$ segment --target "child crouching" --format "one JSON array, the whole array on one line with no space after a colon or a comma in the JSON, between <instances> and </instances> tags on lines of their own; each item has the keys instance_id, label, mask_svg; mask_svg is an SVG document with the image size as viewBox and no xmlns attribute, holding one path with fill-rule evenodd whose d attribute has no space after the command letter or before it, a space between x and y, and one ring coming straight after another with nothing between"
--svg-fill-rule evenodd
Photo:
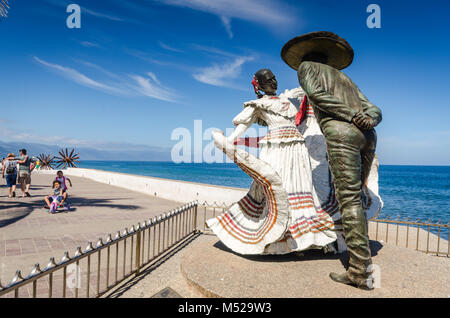
<instances>
[{"instance_id":1,"label":"child crouching","mask_svg":"<svg viewBox=\"0 0 450 318\"><path fill-rule=\"evenodd\" d=\"M65 204L64 203L67 199L68 194L67 193L68 188L66 182L67 181L70 185L70 187L72 187L72 183L69 177L64 176L63 171L59 170L58 172L57 170L57 175L55 179L55 181L59 181L61 185L61 187L63 191L63 199L61 203L61 204Z\"/></svg>"},{"instance_id":2,"label":"child crouching","mask_svg":"<svg viewBox=\"0 0 450 318\"><path fill-rule=\"evenodd\" d=\"M49 212L51 213L55 213L58 207L63 205L64 198L63 193L63 189L61 185L61 181L55 180L52 186L53 190L53 194L51 194L45 197L45 201L50 210Z\"/></svg>"}]
</instances>

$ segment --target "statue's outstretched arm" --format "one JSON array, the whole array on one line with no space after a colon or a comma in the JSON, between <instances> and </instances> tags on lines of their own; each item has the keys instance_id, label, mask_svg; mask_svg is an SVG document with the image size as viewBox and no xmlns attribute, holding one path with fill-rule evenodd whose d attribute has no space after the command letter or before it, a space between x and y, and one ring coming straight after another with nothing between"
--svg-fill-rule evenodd
<instances>
[{"instance_id":1,"label":"statue's outstretched arm","mask_svg":"<svg viewBox=\"0 0 450 318\"><path fill-rule=\"evenodd\" d=\"M226 138L232 143L238 138L244 134L247 129L252 125L250 124L238 124L235 129L231 135Z\"/></svg>"},{"instance_id":2,"label":"statue's outstretched arm","mask_svg":"<svg viewBox=\"0 0 450 318\"><path fill-rule=\"evenodd\" d=\"M309 62L303 62L300 66L298 72L298 76L301 86L314 106L334 117L337 119L352 123L352 119L358 112L340 101L339 99L325 91L318 80L318 76L313 67Z\"/></svg>"},{"instance_id":3,"label":"statue's outstretched arm","mask_svg":"<svg viewBox=\"0 0 450 318\"><path fill-rule=\"evenodd\" d=\"M226 138L231 142L233 142L238 138L243 135L248 128L257 120L256 109L255 107L251 106L246 106L243 111L239 114L233 119L233 123L235 124L236 128L231 135Z\"/></svg>"}]
</instances>

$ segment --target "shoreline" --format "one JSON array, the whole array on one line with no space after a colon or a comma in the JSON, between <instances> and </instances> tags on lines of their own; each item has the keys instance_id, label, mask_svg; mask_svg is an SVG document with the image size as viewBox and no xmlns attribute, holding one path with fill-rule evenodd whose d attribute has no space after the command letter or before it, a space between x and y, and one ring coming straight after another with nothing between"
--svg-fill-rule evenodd
<instances>
[{"instance_id":1,"label":"shoreline","mask_svg":"<svg viewBox=\"0 0 450 318\"><path fill-rule=\"evenodd\" d=\"M450 167L450 165L440 164L387 164L380 164L380 166L385 166L406 167ZM125 161L121 160L83 160L83 162L129 162L150 163L173 163L173 161L152 161L130 160ZM181 162L183 163L174 163L177 164L201 164L203 163L198 163L190 162L192 163L187 163ZM92 168L88 168L78 167L81 169L90 169ZM228 164L232 165L235 163L230 163Z\"/></svg>"}]
</instances>

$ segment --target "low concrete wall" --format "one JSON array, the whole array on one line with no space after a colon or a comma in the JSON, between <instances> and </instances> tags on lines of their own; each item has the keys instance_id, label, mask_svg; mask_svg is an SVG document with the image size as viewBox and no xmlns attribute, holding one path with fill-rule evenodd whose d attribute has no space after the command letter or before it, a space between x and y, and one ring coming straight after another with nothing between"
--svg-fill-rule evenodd
<instances>
[{"instance_id":1,"label":"low concrete wall","mask_svg":"<svg viewBox=\"0 0 450 318\"><path fill-rule=\"evenodd\" d=\"M182 202L187 202L197 200L201 203L206 202L211 204L215 202L230 204L237 201L245 195L247 191L246 189L219 186L182 181L150 177L98 170L81 168L69 168L63 171L68 176L74 176L87 178L99 182L115 186L121 187L138 192L166 199ZM36 173L45 174L56 174L55 170L35 170Z\"/></svg>"}]
</instances>

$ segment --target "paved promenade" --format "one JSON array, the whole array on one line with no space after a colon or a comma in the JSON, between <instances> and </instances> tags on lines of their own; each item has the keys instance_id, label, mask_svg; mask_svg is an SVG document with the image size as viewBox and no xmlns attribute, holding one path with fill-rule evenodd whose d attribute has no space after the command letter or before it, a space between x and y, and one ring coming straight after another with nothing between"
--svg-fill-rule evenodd
<instances>
[{"instance_id":1,"label":"paved promenade","mask_svg":"<svg viewBox=\"0 0 450 318\"><path fill-rule=\"evenodd\" d=\"M15 191L19 198L8 199L5 186L0 187L0 279L4 285L10 282L16 269L21 269L24 276L28 275L34 264L39 262L43 269L53 255L58 263L66 250L72 256L79 245L84 250L89 240L96 244L99 237L105 238L107 234L112 233L143 221L181 205L182 203L163 199L96 182L85 178L71 177L73 188L69 188L69 201L72 207L72 212L49 215L44 208L44 196L53 192L50 185L54 175L47 175L33 174L32 179L31 198L21 198L21 191Z\"/></svg>"},{"instance_id":2,"label":"paved promenade","mask_svg":"<svg viewBox=\"0 0 450 318\"><path fill-rule=\"evenodd\" d=\"M382 288L370 293L344 286L338 287L328 279L328 271L343 271L343 261L339 255L324 256L317 252L276 257L267 256L255 257L243 257L230 252L212 235L196 235L141 271L140 275L127 280L109 292L103 297L151 297L168 286L182 297L201 297L214 296L237 297L435 297L450 297L448 257L434 257L438 245L441 253L448 253L450 247L445 239L438 240L437 236L412 227L370 223L369 228L375 263L382 268ZM40 263L42 270L53 255L57 263L67 250L72 257L78 245L84 250L89 241L96 243L100 236L104 241L106 236L173 209L185 203L167 200L79 177L71 177L74 187L69 189L72 212L49 215L44 208L44 196L50 193L53 175L33 174L32 198L8 199L4 187L0 188L0 278L3 286L9 283L16 269L22 270L23 276L27 276L35 263ZM203 221L220 213L222 209L206 209L199 207L198 228L203 229ZM37 297L48 297L48 279L40 279L38 283ZM61 297L62 276L58 273L54 275L53 297ZM79 296L86 297L86 258L82 266L82 285ZM96 290L98 276L92 270L89 282L90 291ZM100 280L102 290L106 282L105 256L104 252ZM19 297L30 297L31 291L30 286L20 289ZM121 262L117 267L120 280L123 267ZM96 258L92 258L91 270L96 269ZM292 273L310 273L310 275L298 275L292 280ZM74 298L74 290L69 289L66 296ZM115 273L111 266L109 273L111 280ZM432 256L414 250L428 251ZM272 273L269 281L266 273ZM127 252L131 246L127 241ZM122 261L122 250L119 257Z\"/></svg>"}]
</instances>

